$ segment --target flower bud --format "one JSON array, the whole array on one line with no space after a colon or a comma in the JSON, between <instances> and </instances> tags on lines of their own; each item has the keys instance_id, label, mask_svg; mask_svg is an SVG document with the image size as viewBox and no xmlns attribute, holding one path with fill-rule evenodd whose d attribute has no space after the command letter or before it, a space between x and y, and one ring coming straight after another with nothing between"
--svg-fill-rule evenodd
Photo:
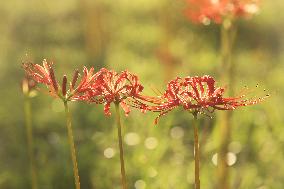
<instances>
[{"instance_id":1,"label":"flower bud","mask_svg":"<svg viewBox=\"0 0 284 189\"><path fill-rule=\"evenodd\" d=\"M66 89L67 79L66 75L63 76L62 87L62 95L65 96L66 94Z\"/></svg>"},{"instance_id":2,"label":"flower bud","mask_svg":"<svg viewBox=\"0 0 284 189\"><path fill-rule=\"evenodd\" d=\"M58 85L55 77L54 72L52 68L50 68L49 71L50 77L52 84L53 87L56 92L58 91Z\"/></svg>"},{"instance_id":3,"label":"flower bud","mask_svg":"<svg viewBox=\"0 0 284 189\"><path fill-rule=\"evenodd\" d=\"M76 69L74 73L71 85L72 90L74 88L76 83L78 79L79 73L78 69Z\"/></svg>"}]
</instances>

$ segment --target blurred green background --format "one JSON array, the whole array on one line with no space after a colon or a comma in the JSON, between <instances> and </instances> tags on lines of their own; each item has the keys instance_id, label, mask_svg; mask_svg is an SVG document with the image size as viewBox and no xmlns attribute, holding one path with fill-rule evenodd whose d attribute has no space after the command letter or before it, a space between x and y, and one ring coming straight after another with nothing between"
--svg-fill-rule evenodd
<instances>
[{"instance_id":1,"label":"blurred green background","mask_svg":"<svg viewBox=\"0 0 284 189\"><path fill-rule=\"evenodd\" d=\"M65 0L57 1L39 0L20 1L13 0L0 2L0 130L0 189L30 189L29 160L27 150L21 83L24 73L21 67L21 62L26 59L26 54L34 63L41 63L42 59L46 58L55 62L56 73L59 78L65 72L70 79L74 69L93 66L97 69L105 67L117 70L127 69L139 75L145 87L145 94L153 95L153 89L163 91L168 80L178 76L209 74L218 78L222 70L220 56L220 27L215 25L194 25L183 16L184 4L181 0L174 1L168 0L119 0L115 1L105 0ZM284 27L283 0L272 1L262 1L260 14L249 20L241 19L238 23L238 34L234 50L233 61L237 64L236 77L237 87L234 91L239 91L246 85L253 89L256 95L263 95L263 88L273 96L260 105L237 109L234 114L232 141L230 145L230 182L233 189L284 189L284 126L284 105L283 101L284 93ZM158 126L154 126L153 122L156 115L148 113L144 115L134 109L128 118L123 117L123 125L126 167L129 188L142 189L178 189L193 188L194 184L193 139L192 116L177 109L161 119ZM120 189L120 174L117 137L114 116L104 117L103 107L79 103L71 103L75 139L78 156L79 171L82 189ZM39 94L32 99L33 123L36 163L40 189L65 189L74 188L72 168L66 134L64 111L61 102L43 94ZM211 119L200 116L201 144L201 188L213 188L217 182L216 154L219 140L218 113ZM254 89L258 83L261 89ZM217 85L226 86L225 82Z\"/></svg>"}]
</instances>

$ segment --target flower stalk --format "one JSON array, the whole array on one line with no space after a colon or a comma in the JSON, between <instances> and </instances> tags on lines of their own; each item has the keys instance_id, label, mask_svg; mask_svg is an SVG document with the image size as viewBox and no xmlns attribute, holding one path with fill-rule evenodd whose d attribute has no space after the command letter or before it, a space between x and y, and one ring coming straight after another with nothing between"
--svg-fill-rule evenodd
<instances>
[{"instance_id":1,"label":"flower stalk","mask_svg":"<svg viewBox=\"0 0 284 189\"><path fill-rule=\"evenodd\" d=\"M234 94L234 90L233 92L235 80L234 74L235 72L235 65L232 59L232 50L236 33L236 30L232 20L228 19L223 21L221 28L221 50L222 66L223 70L222 75L223 80L227 82L230 87L227 93L231 96L235 95ZM232 128L231 121L233 112L230 111L222 113L222 121L220 129L221 137L219 148L218 174L218 188L223 189L229 189L229 171L227 163L228 146L231 139L231 132ZM225 67L225 72L224 70Z\"/></svg>"},{"instance_id":2,"label":"flower stalk","mask_svg":"<svg viewBox=\"0 0 284 189\"><path fill-rule=\"evenodd\" d=\"M114 103L115 105L116 114L116 118L118 133L119 146L120 154L121 173L121 177L122 189L127 189L126 175L125 171L124 156L123 145L122 140L121 123L120 116L119 103Z\"/></svg>"},{"instance_id":3,"label":"flower stalk","mask_svg":"<svg viewBox=\"0 0 284 189\"><path fill-rule=\"evenodd\" d=\"M64 101L65 112L66 116L66 123L68 135L68 139L70 147L71 157L73 165L73 170L74 178L76 189L80 189L80 182L78 170L77 160L76 156L76 152L75 147L73 134L71 120L71 114L68 105L67 101Z\"/></svg>"},{"instance_id":4,"label":"flower stalk","mask_svg":"<svg viewBox=\"0 0 284 189\"><path fill-rule=\"evenodd\" d=\"M30 165L31 183L31 187L32 189L36 189L38 188L37 179L37 173L35 163L34 150L33 139L32 120L32 114L30 98L27 93L26 95L25 93L24 106L25 117L26 133L27 141L28 153L30 161Z\"/></svg>"},{"instance_id":5,"label":"flower stalk","mask_svg":"<svg viewBox=\"0 0 284 189\"><path fill-rule=\"evenodd\" d=\"M193 113L194 119L194 149L195 168L195 189L200 189L200 179L199 175L200 169L200 163L199 146L198 130L197 119L197 113Z\"/></svg>"}]
</instances>

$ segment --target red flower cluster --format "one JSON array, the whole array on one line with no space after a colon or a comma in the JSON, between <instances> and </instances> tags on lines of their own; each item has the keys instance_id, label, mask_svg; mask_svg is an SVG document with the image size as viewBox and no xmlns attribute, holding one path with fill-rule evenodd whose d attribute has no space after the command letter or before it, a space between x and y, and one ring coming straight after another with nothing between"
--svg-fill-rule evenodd
<instances>
[{"instance_id":1,"label":"red flower cluster","mask_svg":"<svg viewBox=\"0 0 284 189\"><path fill-rule=\"evenodd\" d=\"M23 67L25 70L28 76L38 83L41 83L46 85L48 89L51 96L58 98L60 98L65 101L77 101L77 100L89 102L89 103L104 104L104 111L106 115L110 115L110 107L111 103L115 103L120 104L126 115L128 115L130 111L129 105L127 105L126 100L127 99L131 102L131 106L137 107L139 106L142 110L143 103L137 99L142 99L141 93L144 87L140 84L137 76L132 74L127 71L124 71L120 73L116 73L115 71L110 71L104 68L99 71L95 73L92 67L89 71L85 66L83 70L83 75L79 83L76 88L76 83L78 79L79 75L79 71L77 69L75 72L72 80L70 84L69 90L67 90L67 78L64 74L61 87L59 86L55 76L54 71L52 67L53 63L43 60L43 65L41 66L37 64L27 63L23 63ZM132 100L128 99L131 98Z\"/></svg>"},{"instance_id":2,"label":"red flower cluster","mask_svg":"<svg viewBox=\"0 0 284 189\"><path fill-rule=\"evenodd\" d=\"M111 71L104 68L102 68L98 73L96 80L98 81L91 86L91 90L87 94L88 101L99 104L104 104L104 111L106 115L110 115L110 107L111 103L115 103L120 104L126 115L128 115L130 111L129 105L126 104L126 99L132 98L136 103L136 99L140 99L140 94L144 87L140 84L137 76L132 74L127 71L122 71L120 74L112 70Z\"/></svg>"},{"instance_id":3,"label":"red flower cluster","mask_svg":"<svg viewBox=\"0 0 284 189\"><path fill-rule=\"evenodd\" d=\"M160 116L164 115L175 108L181 106L186 110L196 113L210 113L215 110L232 110L240 106L252 105L264 100L264 98L252 99L245 99L245 94L237 97L223 97L225 89L220 87L215 87L215 81L211 76L177 78L169 82L167 86L167 89L163 95L158 97L155 97L140 95L144 87L140 83L137 76L127 71L123 71L120 73L103 68L97 72L94 72L94 67L89 70L84 66L83 75L78 85L76 87L76 83L79 77L79 71L76 69L68 91L67 88L67 79L65 74L63 77L62 85L59 86L52 67L52 62L47 62L45 59L42 66L30 63L24 63L23 66L28 76L36 82L45 84L49 90L50 95L57 98L61 98L64 102L77 100L89 102L89 103L104 104L104 111L106 115L110 115L110 107L111 103L119 104L127 116L130 111L130 106L134 107L143 111L151 111L160 113L155 122L157 122Z\"/></svg>"},{"instance_id":4,"label":"red flower cluster","mask_svg":"<svg viewBox=\"0 0 284 189\"><path fill-rule=\"evenodd\" d=\"M191 20L196 23L202 23L208 25L212 21L218 24L222 22L225 17L233 18L240 17L248 17L252 15L257 13L259 9L259 0L186 0L188 6L185 12L186 16Z\"/></svg>"},{"instance_id":5,"label":"red flower cluster","mask_svg":"<svg viewBox=\"0 0 284 189\"><path fill-rule=\"evenodd\" d=\"M59 86L55 76L54 71L52 67L53 63L51 62L47 62L44 58L42 66L38 64L28 63L23 63L23 67L25 70L28 76L38 83L41 83L46 85L49 91L49 94L54 97L63 99L65 101L79 100L83 100L84 95L86 91L88 91L91 84L95 82L96 75L94 73L94 68L91 68L88 72L88 69L84 67L83 74L83 76L80 82L76 88L76 83L78 79L79 75L79 71L77 69L75 72L73 76L72 82L70 82L70 87L68 91L67 88L67 78L65 74L63 77L62 84L63 85Z\"/></svg>"},{"instance_id":6,"label":"red flower cluster","mask_svg":"<svg viewBox=\"0 0 284 189\"><path fill-rule=\"evenodd\" d=\"M263 101L265 97L256 99L244 99L245 95L243 95L236 97L223 97L225 89L220 87L215 87L215 80L211 77L206 75L201 77L198 76L194 77L177 78L173 80L168 83L167 88L163 96L159 97L161 102L156 105L147 107L147 111L148 110L161 113L158 116L155 121L156 124L159 118L175 108L180 107L180 106L189 111L195 113L211 113L215 110L233 110L238 107L252 105ZM158 100L155 101L158 102Z\"/></svg>"}]
</instances>

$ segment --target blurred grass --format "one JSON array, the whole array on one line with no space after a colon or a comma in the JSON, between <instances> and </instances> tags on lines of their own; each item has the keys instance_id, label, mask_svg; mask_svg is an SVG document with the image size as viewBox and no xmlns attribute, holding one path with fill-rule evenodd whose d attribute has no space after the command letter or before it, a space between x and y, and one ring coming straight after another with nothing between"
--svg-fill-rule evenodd
<instances>
[{"instance_id":1,"label":"blurred grass","mask_svg":"<svg viewBox=\"0 0 284 189\"><path fill-rule=\"evenodd\" d=\"M1 101L0 112L0 188L6 189L29 188L28 158L25 135L23 104L20 82L24 74L20 64L27 54L32 61L39 63L45 58L55 61L57 76L66 73L70 77L74 68L81 68L85 65L97 68L105 67L120 70L127 69L139 75L144 85L146 94L153 95L152 88L163 91L167 80L178 76L210 74L217 77L220 70L219 41L219 30L217 26L200 26L192 24L182 16L183 1L161 0L157 1L141 0L132 2L121 0L115 2L99 0L94 2L86 0L60 1L12 1L1 2L0 12L0 92ZM284 16L280 14L283 6L283 0L263 1L260 14L250 20L238 21L238 36L234 52L234 60L238 65L236 78L239 92L246 84L258 94L264 94L263 89L272 94L271 98L259 105L238 110L234 115L233 140L241 146L241 151L236 153L237 161L230 169L233 188L248 189L283 188L284 169L283 165L284 119L282 115L284 91L283 40L283 24ZM134 146L128 146L125 142L126 168L130 188L144 189L144 183L148 189L186 188L193 187L193 131L191 127L192 117L179 110L174 111L162 118L158 126L154 126L153 122L155 115L147 113L143 115L135 109L128 118L123 118L123 133L135 132L139 135L140 143ZM113 189L120 188L119 171L119 161L114 116L108 117L103 116L103 107L77 103L70 105L73 113L75 136L78 152L79 172L83 188ZM65 130L64 112L57 101L40 93L32 102L37 165L39 172L39 184L41 189L73 188L72 170ZM201 132L202 147L201 184L202 188L211 188L216 182L216 168L211 160L217 149L219 132L216 118L209 120L204 117L199 120L202 125ZM148 137L155 137L159 144L153 149L146 148L144 143ZM185 136L174 139L171 134L176 127L181 128ZM112 148L115 152L113 158L107 159L104 155L105 148ZM254 89L256 84L261 87ZM218 83L223 86L227 83Z\"/></svg>"}]
</instances>

